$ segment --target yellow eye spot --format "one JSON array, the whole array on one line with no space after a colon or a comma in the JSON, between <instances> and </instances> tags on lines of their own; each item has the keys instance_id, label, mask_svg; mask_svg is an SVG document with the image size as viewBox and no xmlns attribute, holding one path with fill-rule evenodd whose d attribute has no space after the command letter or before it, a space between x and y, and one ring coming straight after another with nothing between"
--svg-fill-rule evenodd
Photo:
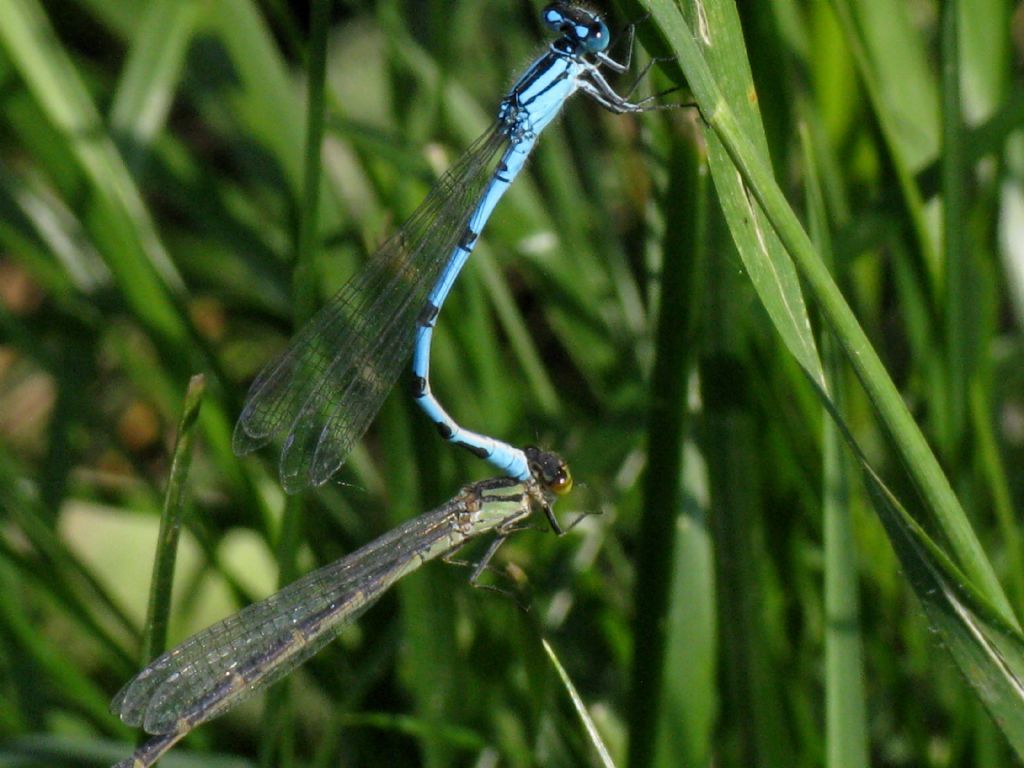
<instances>
[{"instance_id":1,"label":"yellow eye spot","mask_svg":"<svg viewBox=\"0 0 1024 768\"><path fill-rule=\"evenodd\" d=\"M573 484L572 476L567 466L563 465L549 482L548 487L553 493L560 496L568 494L571 491Z\"/></svg>"}]
</instances>

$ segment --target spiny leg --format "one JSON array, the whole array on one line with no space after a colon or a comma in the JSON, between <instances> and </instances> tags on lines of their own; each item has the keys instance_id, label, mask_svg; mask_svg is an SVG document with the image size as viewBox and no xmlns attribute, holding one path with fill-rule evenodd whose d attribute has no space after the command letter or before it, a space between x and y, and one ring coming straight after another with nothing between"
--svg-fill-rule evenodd
<instances>
[{"instance_id":1,"label":"spiny leg","mask_svg":"<svg viewBox=\"0 0 1024 768\"><path fill-rule=\"evenodd\" d=\"M636 102L632 102L615 91L595 66L587 71L587 77L580 79L580 89L606 109L616 114L636 113L683 108L693 105L687 104L657 104L653 103L657 98L680 89L674 88L666 91L640 100Z\"/></svg>"}]
</instances>

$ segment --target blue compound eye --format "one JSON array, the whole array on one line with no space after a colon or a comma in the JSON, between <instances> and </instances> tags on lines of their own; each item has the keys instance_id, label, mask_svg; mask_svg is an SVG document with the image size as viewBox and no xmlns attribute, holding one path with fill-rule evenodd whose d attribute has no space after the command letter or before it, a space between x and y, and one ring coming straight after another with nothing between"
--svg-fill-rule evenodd
<instances>
[{"instance_id":1,"label":"blue compound eye","mask_svg":"<svg viewBox=\"0 0 1024 768\"><path fill-rule=\"evenodd\" d=\"M586 52L591 54L601 52L605 50L609 44L610 38L609 30L603 21L599 19L596 19L586 26L577 26L577 36Z\"/></svg>"}]
</instances>

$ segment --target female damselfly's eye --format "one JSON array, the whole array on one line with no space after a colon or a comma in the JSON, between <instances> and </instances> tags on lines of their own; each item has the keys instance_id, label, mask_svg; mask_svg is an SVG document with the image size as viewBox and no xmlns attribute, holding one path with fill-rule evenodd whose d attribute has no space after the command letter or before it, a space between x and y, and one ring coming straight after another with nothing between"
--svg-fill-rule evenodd
<instances>
[{"instance_id":1,"label":"female damselfly's eye","mask_svg":"<svg viewBox=\"0 0 1024 768\"><path fill-rule=\"evenodd\" d=\"M529 464L530 474L537 482L556 495L564 495L570 491L573 483L571 474L565 461L556 453L542 450L534 446L527 446L523 450Z\"/></svg>"},{"instance_id":2,"label":"female damselfly's eye","mask_svg":"<svg viewBox=\"0 0 1024 768\"><path fill-rule=\"evenodd\" d=\"M564 465L556 472L554 477L548 481L547 486L550 491L559 496L568 494L571 490L573 486L573 480L570 472L568 466Z\"/></svg>"}]
</instances>

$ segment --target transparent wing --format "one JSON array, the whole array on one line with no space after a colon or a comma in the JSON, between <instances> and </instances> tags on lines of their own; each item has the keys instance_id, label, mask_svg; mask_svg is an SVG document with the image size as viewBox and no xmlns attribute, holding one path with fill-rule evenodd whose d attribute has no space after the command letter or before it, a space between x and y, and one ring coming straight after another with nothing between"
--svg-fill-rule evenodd
<instances>
[{"instance_id":1,"label":"transparent wing","mask_svg":"<svg viewBox=\"0 0 1024 768\"><path fill-rule=\"evenodd\" d=\"M465 507L466 497L461 496L445 505L408 522L344 558L311 573L273 595L205 629L153 661L115 696L110 709L130 726L141 726L151 734L181 733L220 714L256 692L276 682L319 651L380 597L397 579L432 558L446 553L463 542L453 522L453 515Z\"/></svg>"},{"instance_id":2,"label":"transparent wing","mask_svg":"<svg viewBox=\"0 0 1024 768\"><path fill-rule=\"evenodd\" d=\"M255 450L282 432L286 435L280 461L281 481L288 493L323 484L343 463L357 440L364 434L411 353L418 316L493 173L497 155L508 143L495 124L445 173L410 219L378 249L365 266L304 326L279 358L269 364L253 382L234 432L233 447L239 456Z\"/></svg>"}]
</instances>

